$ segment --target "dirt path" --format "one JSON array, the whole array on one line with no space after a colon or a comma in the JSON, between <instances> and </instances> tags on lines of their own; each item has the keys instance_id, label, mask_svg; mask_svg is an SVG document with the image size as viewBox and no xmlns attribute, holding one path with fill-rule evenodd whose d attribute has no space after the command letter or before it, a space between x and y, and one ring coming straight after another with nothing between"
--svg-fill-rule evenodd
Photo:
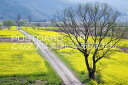
<instances>
[{"instance_id":1,"label":"dirt path","mask_svg":"<svg viewBox=\"0 0 128 85\"><path fill-rule=\"evenodd\" d=\"M80 81L71 71L57 56L43 43L39 40L33 37L35 36L31 35L28 33L20 29L19 31L23 33L34 42L36 46L40 49L41 52L52 66L54 69L59 75L63 81L65 85L83 85Z\"/></svg>"}]
</instances>

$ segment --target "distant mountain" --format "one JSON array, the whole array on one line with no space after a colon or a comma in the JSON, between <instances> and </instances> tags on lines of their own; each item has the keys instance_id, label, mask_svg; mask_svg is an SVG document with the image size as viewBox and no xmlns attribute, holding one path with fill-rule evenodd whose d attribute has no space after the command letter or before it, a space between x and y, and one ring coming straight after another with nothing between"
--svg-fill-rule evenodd
<instances>
[{"instance_id":1,"label":"distant mountain","mask_svg":"<svg viewBox=\"0 0 128 85\"><path fill-rule=\"evenodd\" d=\"M39 20L50 19L52 15L54 15L58 9L59 10L60 10L73 5L75 4L69 2L66 0L0 0L0 20L3 19L16 19L16 17L19 13L22 17L22 19L26 19L28 15L29 16L32 16L32 19L35 20ZM120 17L121 20L124 21L128 21L127 19L128 17L128 13L122 13Z\"/></svg>"},{"instance_id":2,"label":"distant mountain","mask_svg":"<svg viewBox=\"0 0 128 85\"><path fill-rule=\"evenodd\" d=\"M15 19L16 15L19 14L23 15L24 16L32 14L31 13L31 11L25 7L20 5L16 4L16 2L12 0L11 1L7 0L0 0L0 19L7 19L7 18L11 19Z\"/></svg>"},{"instance_id":3,"label":"distant mountain","mask_svg":"<svg viewBox=\"0 0 128 85\"><path fill-rule=\"evenodd\" d=\"M48 19L58 10L60 10L68 6L70 6L70 3L65 2L62 0L0 0L0 19L15 19L18 14L20 14L24 20L25 18L26 20L27 16L32 16L33 19L36 20Z\"/></svg>"}]
</instances>

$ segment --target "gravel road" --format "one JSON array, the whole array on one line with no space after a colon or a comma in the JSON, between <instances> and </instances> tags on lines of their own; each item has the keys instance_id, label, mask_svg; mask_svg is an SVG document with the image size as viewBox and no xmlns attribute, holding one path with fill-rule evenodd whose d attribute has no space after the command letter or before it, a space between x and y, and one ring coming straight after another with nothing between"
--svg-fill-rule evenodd
<instances>
[{"instance_id":1,"label":"gravel road","mask_svg":"<svg viewBox=\"0 0 128 85\"><path fill-rule=\"evenodd\" d=\"M23 33L34 42L35 45L39 48L41 52L47 60L58 74L63 81L65 85L83 85L81 82L72 72L58 57L43 43L39 40L33 37L35 36L31 35L25 31L20 29L18 30Z\"/></svg>"}]
</instances>

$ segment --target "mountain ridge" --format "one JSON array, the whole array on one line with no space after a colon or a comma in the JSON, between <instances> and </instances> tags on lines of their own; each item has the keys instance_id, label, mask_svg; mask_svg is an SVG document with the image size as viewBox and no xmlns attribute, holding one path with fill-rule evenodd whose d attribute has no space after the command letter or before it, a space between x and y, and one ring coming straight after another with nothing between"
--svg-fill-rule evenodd
<instances>
[{"instance_id":1,"label":"mountain ridge","mask_svg":"<svg viewBox=\"0 0 128 85\"><path fill-rule=\"evenodd\" d=\"M57 10L61 10L70 6L72 6L75 4L62 0L0 0L0 20L9 19L13 19L15 20L17 15L20 14L22 18L23 19L27 19L27 16L31 16L33 21L34 19L35 21L47 19L47 20L51 18L51 16L53 16L56 12ZM121 21L127 21L126 19L128 16L128 12L127 14L122 12L120 17Z\"/></svg>"},{"instance_id":2,"label":"mountain ridge","mask_svg":"<svg viewBox=\"0 0 128 85\"><path fill-rule=\"evenodd\" d=\"M22 17L22 19L26 19L28 15L29 16L33 16L31 17L35 20L48 19L53 15L55 14L56 10L60 10L66 7L67 6L71 5L70 4L60 0L51 0L53 1L49 0L46 1L42 0L21 0L23 1L19 0L0 0L0 19L16 19L16 17L19 13Z\"/></svg>"}]
</instances>

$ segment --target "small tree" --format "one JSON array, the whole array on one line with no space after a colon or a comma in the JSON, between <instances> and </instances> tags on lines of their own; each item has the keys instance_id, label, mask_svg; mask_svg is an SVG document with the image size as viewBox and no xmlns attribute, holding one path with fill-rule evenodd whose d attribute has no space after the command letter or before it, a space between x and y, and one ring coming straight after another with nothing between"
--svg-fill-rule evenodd
<instances>
[{"instance_id":1,"label":"small tree","mask_svg":"<svg viewBox=\"0 0 128 85\"><path fill-rule=\"evenodd\" d=\"M3 25L8 27L8 31L9 29L11 28L9 27L14 25L14 21L12 20L5 20L4 22L3 20Z\"/></svg>"},{"instance_id":2,"label":"small tree","mask_svg":"<svg viewBox=\"0 0 128 85\"><path fill-rule=\"evenodd\" d=\"M17 22L17 25L19 26L23 26L28 22L24 20L21 20Z\"/></svg>"},{"instance_id":3,"label":"small tree","mask_svg":"<svg viewBox=\"0 0 128 85\"><path fill-rule=\"evenodd\" d=\"M56 20L55 22L54 17L52 18L50 23L52 24L50 25L55 27L56 25Z\"/></svg>"},{"instance_id":4,"label":"small tree","mask_svg":"<svg viewBox=\"0 0 128 85\"><path fill-rule=\"evenodd\" d=\"M21 15L19 14L17 14L16 21L20 21L21 19Z\"/></svg>"},{"instance_id":5,"label":"small tree","mask_svg":"<svg viewBox=\"0 0 128 85\"><path fill-rule=\"evenodd\" d=\"M113 30L116 26L116 21L119 15L119 12L115 10L112 9L108 4L98 3L89 3L85 4L81 4L77 5L74 9L73 7L65 9L65 10L57 14L55 21L57 26L60 27L61 31L65 32L67 35L67 36L71 41L73 45L73 46L66 46L79 50L84 56L85 62L88 73L89 80L90 79L96 80L95 79L95 74L97 70L97 63L102 59L106 57L108 57L108 55L107 55L120 39L120 38L114 35L116 34ZM74 45L77 47L73 47ZM93 43L93 45L90 44ZM109 33L109 38L108 36ZM108 46L110 47L107 47Z\"/></svg>"},{"instance_id":6,"label":"small tree","mask_svg":"<svg viewBox=\"0 0 128 85\"><path fill-rule=\"evenodd\" d=\"M16 19L16 21L15 21L17 25L18 26L19 26L19 22L21 19L21 15L19 14L17 14Z\"/></svg>"}]
</instances>

